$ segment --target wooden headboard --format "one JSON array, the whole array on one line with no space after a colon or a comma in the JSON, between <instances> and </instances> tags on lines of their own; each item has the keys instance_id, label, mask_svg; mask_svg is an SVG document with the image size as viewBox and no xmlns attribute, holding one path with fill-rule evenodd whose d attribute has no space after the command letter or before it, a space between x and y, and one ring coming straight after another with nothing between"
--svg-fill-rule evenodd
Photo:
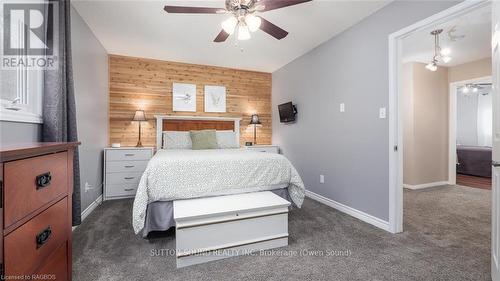
<instances>
[{"instance_id":1,"label":"wooden headboard","mask_svg":"<svg viewBox=\"0 0 500 281\"><path fill-rule=\"evenodd\" d=\"M193 116L170 116L156 115L156 149L158 150L162 148L163 142L163 131L180 131L203 130L211 129L218 130L231 130L235 132L237 143L239 143L240 137L240 124L241 118L219 117Z\"/></svg>"}]
</instances>

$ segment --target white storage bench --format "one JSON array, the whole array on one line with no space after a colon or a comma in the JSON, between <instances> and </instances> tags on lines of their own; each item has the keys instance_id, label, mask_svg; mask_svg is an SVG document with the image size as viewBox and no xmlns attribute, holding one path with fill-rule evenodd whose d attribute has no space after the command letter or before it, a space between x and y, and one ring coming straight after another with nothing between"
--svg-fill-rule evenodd
<instances>
[{"instance_id":1,"label":"white storage bench","mask_svg":"<svg viewBox=\"0 0 500 281\"><path fill-rule=\"evenodd\" d=\"M256 251L280 247L288 246L288 208L291 203L269 191L261 192L174 201L174 219L176 223L176 255L178 268L243 254L248 254Z\"/></svg>"}]
</instances>

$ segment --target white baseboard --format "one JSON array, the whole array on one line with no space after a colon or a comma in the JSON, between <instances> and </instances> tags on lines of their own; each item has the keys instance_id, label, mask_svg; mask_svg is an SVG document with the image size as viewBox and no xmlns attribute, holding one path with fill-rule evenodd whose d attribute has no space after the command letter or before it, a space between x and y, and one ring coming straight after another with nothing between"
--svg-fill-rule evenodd
<instances>
[{"instance_id":1,"label":"white baseboard","mask_svg":"<svg viewBox=\"0 0 500 281\"><path fill-rule=\"evenodd\" d=\"M81 217L81 221L85 220L88 215L93 211L103 202L103 198L102 194L93 202L83 211L82 210Z\"/></svg>"},{"instance_id":2,"label":"white baseboard","mask_svg":"<svg viewBox=\"0 0 500 281\"><path fill-rule=\"evenodd\" d=\"M433 187L446 185L451 184L447 181L440 181L438 182L433 182L424 184L414 185L403 184L403 187L408 189L415 190L428 188Z\"/></svg>"},{"instance_id":3,"label":"white baseboard","mask_svg":"<svg viewBox=\"0 0 500 281\"><path fill-rule=\"evenodd\" d=\"M314 200L324 204L328 206L338 210L344 213L352 216L360 220L375 226L386 231L390 232L389 227L389 222L383 220L361 211L340 203L310 191L306 190L306 196Z\"/></svg>"},{"instance_id":4,"label":"white baseboard","mask_svg":"<svg viewBox=\"0 0 500 281\"><path fill-rule=\"evenodd\" d=\"M81 212L81 222L83 222L86 217L100 205L103 201L103 195L101 194L96 200L89 205L86 209ZM73 226L72 228L72 232L73 231L79 226Z\"/></svg>"}]
</instances>

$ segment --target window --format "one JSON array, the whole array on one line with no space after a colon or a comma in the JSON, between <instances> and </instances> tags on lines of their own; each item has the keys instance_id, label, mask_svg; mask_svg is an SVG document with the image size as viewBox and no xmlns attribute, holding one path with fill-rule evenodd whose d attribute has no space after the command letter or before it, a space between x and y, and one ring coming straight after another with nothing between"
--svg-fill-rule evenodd
<instances>
[{"instance_id":1,"label":"window","mask_svg":"<svg viewBox=\"0 0 500 281\"><path fill-rule=\"evenodd\" d=\"M21 68L17 70L1 70L0 73L0 120L5 121L10 121L36 123L42 123L42 104L43 82L43 70L28 70Z\"/></svg>"},{"instance_id":2,"label":"window","mask_svg":"<svg viewBox=\"0 0 500 281\"><path fill-rule=\"evenodd\" d=\"M42 105L43 83L43 70L38 68L31 68L20 63L17 67L0 68L0 121L7 121L24 122L35 123L42 123ZM12 29L19 32L11 34L11 40L16 40L19 46L23 45L28 35L25 31L23 22L19 21L16 28ZM28 61L32 57L27 55L26 49L20 51L14 56L19 61ZM3 15L3 5L0 5L0 15ZM3 23L4 19L0 18Z\"/></svg>"}]
</instances>

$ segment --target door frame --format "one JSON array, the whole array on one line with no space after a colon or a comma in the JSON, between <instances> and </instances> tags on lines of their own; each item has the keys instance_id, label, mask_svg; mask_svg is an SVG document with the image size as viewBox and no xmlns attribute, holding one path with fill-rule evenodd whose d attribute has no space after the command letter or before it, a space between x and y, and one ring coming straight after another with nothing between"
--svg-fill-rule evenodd
<instances>
[{"instance_id":1,"label":"door frame","mask_svg":"<svg viewBox=\"0 0 500 281\"><path fill-rule=\"evenodd\" d=\"M449 84L449 114L448 121L449 119L448 128L449 143L448 162L448 184L452 185L456 185L456 164L457 160L456 147L456 137L457 115L457 88L465 85L471 83L492 83L492 76L486 76L465 80L453 82Z\"/></svg>"},{"instance_id":2,"label":"door frame","mask_svg":"<svg viewBox=\"0 0 500 281\"><path fill-rule=\"evenodd\" d=\"M490 0L467 0L454 6L393 33L389 35L388 41L389 45L389 102L388 106L389 110L389 181L389 231L393 233L398 233L403 231L403 122L401 113L399 108L402 108L401 100L402 84L402 40L414 33L448 21L454 18L470 12L474 10L491 4Z\"/></svg>"}]
</instances>

